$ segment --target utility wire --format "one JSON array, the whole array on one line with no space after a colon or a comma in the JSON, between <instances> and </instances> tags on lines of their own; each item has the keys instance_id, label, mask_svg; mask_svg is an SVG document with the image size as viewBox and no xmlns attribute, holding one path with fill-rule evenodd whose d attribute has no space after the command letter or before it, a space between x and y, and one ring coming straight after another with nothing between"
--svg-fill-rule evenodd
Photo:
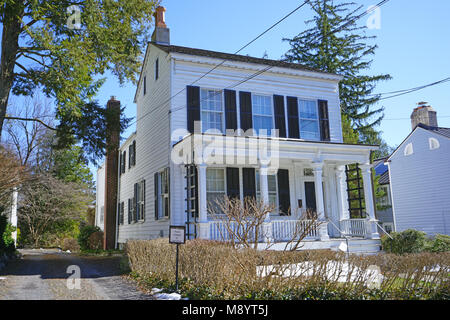
<instances>
[{"instance_id":1,"label":"utility wire","mask_svg":"<svg viewBox=\"0 0 450 320\"><path fill-rule=\"evenodd\" d=\"M265 34L278 25L290 16L307 4L310 0L305 0L302 4L297 7L282 18L261 33L246 44L239 49L233 54L237 54L246 48ZM159 105L153 109L149 111L135 121L130 124L131 125L135 123L145 117L150 113L156 111L160 107L165 104L171 101L175 97L187 89L184 86L184 88ZM225 59L201 76L191 83L190 85L193 85L219 67L225 63L229 59Z\"/></svg>"}]
</instances>

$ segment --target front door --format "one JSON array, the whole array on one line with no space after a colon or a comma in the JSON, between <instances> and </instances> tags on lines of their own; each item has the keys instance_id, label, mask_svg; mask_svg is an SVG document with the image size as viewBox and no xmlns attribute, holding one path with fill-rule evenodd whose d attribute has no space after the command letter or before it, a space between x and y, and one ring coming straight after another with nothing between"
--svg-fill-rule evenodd
<instances>
[{"instance_id":1,"label":"front door","mask_svg":"<svg viewBox=\"0 0 450 320\"><path fill-rule=\"evenodd\" d=\"M314 211L315 213L316 211L316 203L315 190L315 186L314 182L307 182L309 181L305 182L305 189L306 205L306 209L309 209Z\"/></svg>"}]
</instances>

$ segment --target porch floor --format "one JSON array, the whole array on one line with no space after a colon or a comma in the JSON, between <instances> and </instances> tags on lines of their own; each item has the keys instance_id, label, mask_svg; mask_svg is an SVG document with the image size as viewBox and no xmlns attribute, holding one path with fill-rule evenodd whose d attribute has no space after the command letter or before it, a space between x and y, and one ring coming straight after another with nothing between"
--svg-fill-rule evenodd
<instances>
[{"instance_id":1,"label":"porch floor","mask_svg":"<svg viewBox=\"0 0 450 320\"><path fill-rule=\"evenodd\" d=\"M378 254L381 250L381 241L377 239L350 238L348 241L348 252L355 254ZM338 251L341 244L342 243L346 245L347 243L345 238L331 238L328 240L309 240L307 239L301 242L299 250L306 250L329 249L334 251ZM272 250L283 250L286 248L287 242L278 242L270 244L264 243L258 243L258 249L261 250L267 249Z\"/></svg>"}]
</instances>

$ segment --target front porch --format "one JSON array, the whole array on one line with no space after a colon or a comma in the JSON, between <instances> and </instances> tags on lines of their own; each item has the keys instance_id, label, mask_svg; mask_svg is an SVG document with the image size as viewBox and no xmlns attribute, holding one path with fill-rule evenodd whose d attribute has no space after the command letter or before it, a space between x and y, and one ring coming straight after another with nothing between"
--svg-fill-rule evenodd
<instances>
[{"instance_id":1,"label":"front porch","mask_svg":"<svg viewBox=\"0 0 450 320\"><path fill-rule=\"evenodd\" d=\"M227 195L231 192L241 200L248 196L254 196L265 203L273 203L277 209L266 217L262 226L264 235L257 240L262 243L284 243L294 239L299 230L309 225L310 221L304 218L307 210L313 210L317 215L316 225L308 230L304 243L322 242L329 249L347 238L379 240L375 216L375 206L373 197L370 153L377 146L353 145L304 141L300 139L259 138L234 136L206 135L195 134L187 137L174 146L174 150L181 161L173 165L173 181L179 181L183 189L173 190L186 199L184 207L179 206L174 212L185 212L172 217L172 224L187 225L190 236L205 239L230 241L223 219L216 219L208 210L209 200L216 195ZM347 185L345 171L346 165L358 163L362 173L366 217L355 219L350 217ZM170 203L177 206L175 202Z\"/></svg>"}]
</instances>

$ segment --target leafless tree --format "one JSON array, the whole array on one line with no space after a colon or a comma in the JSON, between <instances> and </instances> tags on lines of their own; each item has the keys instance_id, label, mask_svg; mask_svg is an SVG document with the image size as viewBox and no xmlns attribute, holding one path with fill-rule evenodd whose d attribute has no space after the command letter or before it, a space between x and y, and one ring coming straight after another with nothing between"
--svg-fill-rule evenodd
<instances>
[{"instance_id":1,"label":"leafless tree","mask_svg":"<svg viewBox=\"0 0 450 320\"><path fill-rule=\"evenodd\" d=\"M322 222L317 219L317 213L311 209L307 209L305 213L301 216L300 220L296 220L295 229L292 234L291 238L287 242L284 250L295 251L302 247L303 245L302 241L309 235L317 232L318 228Z\"/></svg>"},{"instance_id":2,"label":"leafless tree","mask_svg":"<svg viewBox=\"0 0 450 320\"><path fill-rule=\"evenodd\" d=\"M52 125L54 117L51 108L51 102L47 99L43 99L37 94L32 98L26 98L20 107L17 101L9 107L10 113L7 118L4 128L6 133L4 143L12 147L20 160L21 164L25 166L36 160L39 145L48 134L48 127ZM35 121L26 121L29 119L37 120Z\"/></svg>"},{"instance_id":3,"label":"leafless tree","mask_svg":"<svg viewBox=\"0 0 450 320\"><path fill-rule=\"evenodd\" d=\"M79 186L73 183L68 183L56 178L49 174L35 174L27 183L22 185L21 192L21 199L19 203L19 210L18 214L19 220L22 220L34 245L38 246L44 233L48 231L51 226L69 219L74 220L79 219L84 214L91 199Z\"/></svg>"},{"instance_id":4,"label":"leafless tree","mask_svg":"<svg viewBox=\"0 0 450 320\"><path fill-rule=\"evenodd\" d=\"M21 182L25 175L24 169L19 160L15 156L11 150L4 146L0 145L0 206L7 206L10 200L13 188L18 186Z\"/></svg>"}]
</instances>

